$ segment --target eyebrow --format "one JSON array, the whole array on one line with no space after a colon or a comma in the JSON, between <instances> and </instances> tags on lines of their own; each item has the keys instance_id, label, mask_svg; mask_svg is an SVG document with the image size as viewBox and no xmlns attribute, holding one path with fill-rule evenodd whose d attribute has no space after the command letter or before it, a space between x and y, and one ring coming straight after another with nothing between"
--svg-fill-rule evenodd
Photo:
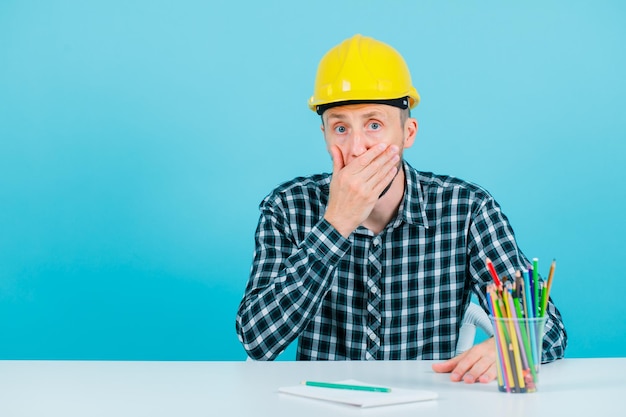
<instances>
[{"instance_id":1,"label":"eyebrow","mask_svg":"<svg viewBox=\"0 0 626 417\"><path fill-rule=\"evenodd\" d=\"M364 114L359 118L366 119L375 118L379 118L383 119L384 113L380 111L375 110ZM335 119L342 120L346 119L346 116L342 114L330 114L327 119L330 121L331 119Z\"/></svg>"},{"instance_id":2,"label":"eyebrow","mask_svg":"<svg viewBox=\"0 0 626 417\"><path fill-rule=\"evenodd\" d=\"M383 112L377 111L373 111L363 115L363 117L367 119L372 118L383 118L384 114Z\"/></svg>"}]
</instances>

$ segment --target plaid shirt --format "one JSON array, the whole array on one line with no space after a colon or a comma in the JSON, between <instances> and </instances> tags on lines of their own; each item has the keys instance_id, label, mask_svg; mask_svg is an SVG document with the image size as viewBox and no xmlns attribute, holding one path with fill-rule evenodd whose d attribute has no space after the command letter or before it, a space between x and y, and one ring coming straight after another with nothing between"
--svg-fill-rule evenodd
<instances>
[{"instance_id":1,"label":"plaid shirt","mask_svg":"<svg viewBox=\"0 0 626 417\"><path fill-rule=\"evenodd\" d=\"M251 275L237 313L236 328L241 342L251 358L263 360L273 359L298 337L297 360L446 359L454 356L461 321L473 291L481 304L487 311L486 286L493 281L484 263L490 257L499 274L513 276L516 270L524 270L530 264L518 247L508 220L490 194L482 188L455 178L417 171L404 161L406 183L405 194L397 215L380 234L376 235L364 227L359 227L346 239L323 218L329 195L330 173L295 179L280 186L264 199L260 206L261 214L256 234L256 245ZM550 361L563 357L568 338L560 314L550 299L543 349L543 361Z\"/></svg>"}]
</instances>

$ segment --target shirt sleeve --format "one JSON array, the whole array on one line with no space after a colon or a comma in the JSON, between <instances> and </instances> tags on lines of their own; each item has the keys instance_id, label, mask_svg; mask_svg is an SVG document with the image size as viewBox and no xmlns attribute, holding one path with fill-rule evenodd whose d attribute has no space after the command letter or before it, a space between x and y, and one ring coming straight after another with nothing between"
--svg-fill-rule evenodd
<instances>
[{"instance_id":1,"label":"shirt sleeve","mask_svg":"<svg viewBox=\"0 0 626 417\"><path fill-rule=\"evenodd\" d=\"M250 277L236 316L236 328L240 342L251 358L259 360L272 360L282 352L302 331L317 313L325 295L331 287L334 270L351 245L332 225L322 218L305 236L301 242L297 242L290 229L287 217L280 207L265 201L261 206L261 214L255 237L255 251Z\"/></svg>"},{"instance_id":2,"label":"shirt sleeve","mask_svg":"<svg viewBox=\"0 0 626 417\"><path fill-rule=\"evenodd\" d=\"M530 263L517 245L514 234L508 220L497 203L492 197L488 196L477 210L470 227L469 252L470 272L474 282L474 290L481 304L485 310L489 312L486 297L486 286L492 282L492 278L486 266L486 257L491 259L497 272L501 276L514 277L517 270L526 271ZM564 357L565 349L567 345L567 334L561 314L550 297L547 309L547 318L543 343L542 361L546 363Z\"/></svg>"}]
</instances>

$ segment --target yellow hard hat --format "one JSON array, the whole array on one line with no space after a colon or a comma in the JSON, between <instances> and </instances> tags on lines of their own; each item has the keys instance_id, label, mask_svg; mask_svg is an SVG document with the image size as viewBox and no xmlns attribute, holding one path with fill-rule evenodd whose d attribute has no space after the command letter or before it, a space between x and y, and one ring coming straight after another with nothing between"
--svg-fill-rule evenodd
<instances>
[{"instance_id":1,"label":"yellow hard hat","mask_svg":"<svg viewBox=\"0 0 626 417\"><path fill-rule=\"evenodd\" d=\"M329 50L319 63L315 82L314 93L309 100L309 108L319 114L323 113L327 108L339 105L372 102L388 104L403 108L413 108L420 102L420 96L412 84L409 70L402 56L391 46L375 39L357 34Z\"/></svg>"}]
</instances>

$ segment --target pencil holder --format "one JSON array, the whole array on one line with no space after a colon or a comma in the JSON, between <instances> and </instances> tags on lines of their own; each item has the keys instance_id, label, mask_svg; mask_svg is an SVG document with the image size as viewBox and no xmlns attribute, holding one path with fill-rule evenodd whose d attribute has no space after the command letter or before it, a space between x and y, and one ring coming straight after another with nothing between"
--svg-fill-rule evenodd
<instances>
[{"instance_id":1,"label":"pencil holder","mask_svg":"<svg viewBox=\"0 0 626 417\"><path fill-rule=\"evenodd\" d=\"M530 393L537 392L538 378L541 362L542 347L546 317L530 318L499 318L490 316L494 331L497 354L497 380L499 391L513 393Z\"/></svg>"}]
</instances>

